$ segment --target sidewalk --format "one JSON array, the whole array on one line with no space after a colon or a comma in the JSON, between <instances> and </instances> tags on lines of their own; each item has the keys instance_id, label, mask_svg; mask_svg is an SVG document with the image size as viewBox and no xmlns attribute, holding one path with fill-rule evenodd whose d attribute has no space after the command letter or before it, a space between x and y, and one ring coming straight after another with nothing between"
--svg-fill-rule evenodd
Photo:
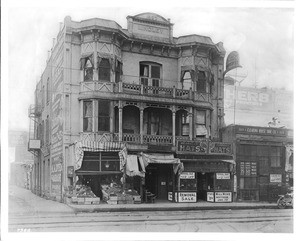
<instances>
[{"instance_id":1,"label":"sidewalk","mask_svg":"<svg viewBox=\"0 0 300 241\"><path fill-rule=\"evenodd\" d=\"M123 204L111 205L107 204L93 205L84 205L68 204L76 213L81 212L118 212L141 211L174 211L203 210L230 210L263 209L277 209L276 203L269 203L265 202L255 203L250 202L246 203L245 202L241 203L237 202L231 203L213 203L202 201L204 202L190 203L181 203L163 202L159 202L154 203L130 204Z\"/></svg>"},{"instance_id":2,"label":"sidewalk","mask_svg":"<svg viewBox=\"0 0 300 241\"><path fill-rule=\"evenodd\" d=\"M65 204L42 198L36 195L27 189L15 186L9 186L9 200L11 203L9 201L9 213L13 214L28 213L33 213L37 214L46 213L74 213L73 209Z\"/></svg>"},{"instance_id":3,"label":"sidewalk","mask_svg":"<svg viewBox=\"0 0 300 241\"><path fill-rule=\"evenodd\" d=\"M50 200L47 200L34 194L29 190L11 185L9 191L10 200L13 200L17 202L22 202L22 206L26 206L26 212L43 213L63 213L96 212L118 212L141 211L169 211L208 210L221 210L264 209L277 209L276 203L258 202L250 202L216 203L205 202L205 201L194 203L174 203L167 201L153 203L131 204L122 204L112 205L108 204L90 205L65 204ZM17 213L22 210L9 208L11 213Z\"/></svg>"}]
</instances>

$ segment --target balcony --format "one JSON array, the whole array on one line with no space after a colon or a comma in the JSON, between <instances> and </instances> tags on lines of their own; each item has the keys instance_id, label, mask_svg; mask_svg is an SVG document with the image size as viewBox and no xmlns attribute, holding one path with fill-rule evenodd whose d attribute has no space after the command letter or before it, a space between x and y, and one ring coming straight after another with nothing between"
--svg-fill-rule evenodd
<instances>
[{"instance_id":1,"label":"balcony","mask_svg":"<svg viewBox=\"0 0 300 241\"><path fill-rule=\"evenodd\" d=\"M164 99L161 101L166 101L166 98L169 99L184 101L211 102L211 94L207 93L199 93L191 90L179 89L175 88L151 86L129 83L120 82L118 83L107 82L95 81L81 82L80 87L80 93L81 97L92 94L95 95L99 94L99 98L101 96L110 95L111 93L118 94L122 97L129 99L139 100L139 97L143 96L152 97L156 97L158 102L160 97Z\"/></svg>"}]
</instances>

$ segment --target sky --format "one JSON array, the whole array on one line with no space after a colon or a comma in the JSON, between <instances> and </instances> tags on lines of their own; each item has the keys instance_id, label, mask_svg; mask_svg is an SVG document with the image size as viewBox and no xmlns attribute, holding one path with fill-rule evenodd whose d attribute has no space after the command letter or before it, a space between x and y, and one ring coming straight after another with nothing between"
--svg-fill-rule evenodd
<instances>
[{"instance_id":1,"label":"sky","mask_svg":"<svg viewBox=\"0 0 300 241\"><path fill-rule=\"evenodd\" d=\"M8 129L28 130L29 126L28 109L29 105L34 103L34 93L35 87L45 69L48 52L52 48L53 39L57 36L59 29L59 23L64 21L64 17L68 15L75 21L79 21L89 18L101 18L114 20L124 28L127 28L127 15L134 15L144 12L153 12L170 19L173 24L173 37L192 34L197 34L210 37L214 43L223 42L227 54L233 51L238 51L240 56L240 62L243 68L239 69L243 86L277 88L293 91L294 85L294 10L291 1L275 1L275 4L247 4L250 1L242 1L246 4L212 4L210 0L207 4L199 4L199 1L184 1L187 3L192 2L184 7L178 1L174 1L171 7L156 0L151 1L152 5L139 4L142 1L128 1L124 2L114 1L114 4L102 4L103 0L93 1L86 0L82 1L58 1L12 0L6 3L5 11L7 17L4 22L7 32L4 36L7 40L7 74L7 85L8 91L7 100L9 104L8 111Z\"/></svg>"}]
</instances>

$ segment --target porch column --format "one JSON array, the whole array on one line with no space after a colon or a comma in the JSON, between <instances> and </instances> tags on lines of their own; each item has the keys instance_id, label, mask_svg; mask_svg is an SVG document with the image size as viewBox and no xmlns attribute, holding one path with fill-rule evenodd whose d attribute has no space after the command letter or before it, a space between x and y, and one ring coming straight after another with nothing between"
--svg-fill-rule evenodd
<instances>
[{"instance_id":1,"label":"porch column","mask_svg":"<svg viewBox=\"0 0 300 241\"><path fill-rule=\"evenodd\" d=\"M119 142L122 142L122 135L123 133L122 128L123 124L122 122L123 112L122 101L119 101L119 107L118 105L119 111Z\"/></svg>"},{"instance_id":2,"label":"porch column","mask_svg":"<svg viewBox=\"0 0 300 241\"><path fill-rule=\"evenodd\" d=\"M190 140L193 140L193 109L194 108L190 107L189 114L189 136Z\"/></svg>"},{"instance_id":3,"label":"porch column","mask_svg":"<svg viewBox=\"0 0 300 241\"><path fill-rule=\"evenodd\" d=\"M175 147L176 143L175 126L176 114L175 107L172 111L172 134L173 144Z\"/></svg>"},{"instance_id":4,"label":"porch column","mask_svg":"<svg viewBox=\"0 0 300 241\"><path fill-rule=\"evenodd\" d=\"M142 145L143 143L143 133L144 135L143 126L143 113L144 109L142 107L140 110L140 139L141 137L140 141Z\"/></svg>"}]
</instances>

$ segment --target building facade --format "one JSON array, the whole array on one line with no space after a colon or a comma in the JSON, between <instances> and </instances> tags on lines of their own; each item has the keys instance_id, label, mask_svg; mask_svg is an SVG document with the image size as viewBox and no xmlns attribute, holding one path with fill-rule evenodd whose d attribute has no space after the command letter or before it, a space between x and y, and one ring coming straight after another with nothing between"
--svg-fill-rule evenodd
<instances>
[{"instance_id":1,"label":"building facade","mask_svg":"<svg viewBox=\"0 0 300 241\"><path fill-rule=\"evenodd\" d=\"M173 37L173 23L154 13L144 13L127 17L127 29L124 29L114 21L95 18L78 22L72 21L70 17L66 17L52 49L44 72L36 88L36 104L30 107L29 113L34 123L34 134L31 141L31 150L35 152L34 176L35 192L39 195L43 195L62 202L66 188L76 185L80 181L90 186L92 190L98 197L102 198L104 188L113 184L136 190L143 198L145 191L154 194L158 199L187 202L194 202L200 199L210 201L232 201L234 164L231 144L221 142L220 128L224 126L224 81L223 76L225 51L221 43L214 44L209 37L194 35Z\"/></svg>"},{"instance_id":2,"label":"building facade","mask_svg":"<svg viewBox=\"0 0 300 241\"><path fill-rule=\"evenodd\" d=\"M278 195L286 193L288 187L293 186L293 131L290 129L252 126L234 125L230 125L223 129L222 133L224 141L231 142L233 143L234 151L234 158L236 162L236 168L235 173L237 181L235 189L237 190L236 201L264 201L273 202L278 200Z\"/></svg>"}]
</instances>

